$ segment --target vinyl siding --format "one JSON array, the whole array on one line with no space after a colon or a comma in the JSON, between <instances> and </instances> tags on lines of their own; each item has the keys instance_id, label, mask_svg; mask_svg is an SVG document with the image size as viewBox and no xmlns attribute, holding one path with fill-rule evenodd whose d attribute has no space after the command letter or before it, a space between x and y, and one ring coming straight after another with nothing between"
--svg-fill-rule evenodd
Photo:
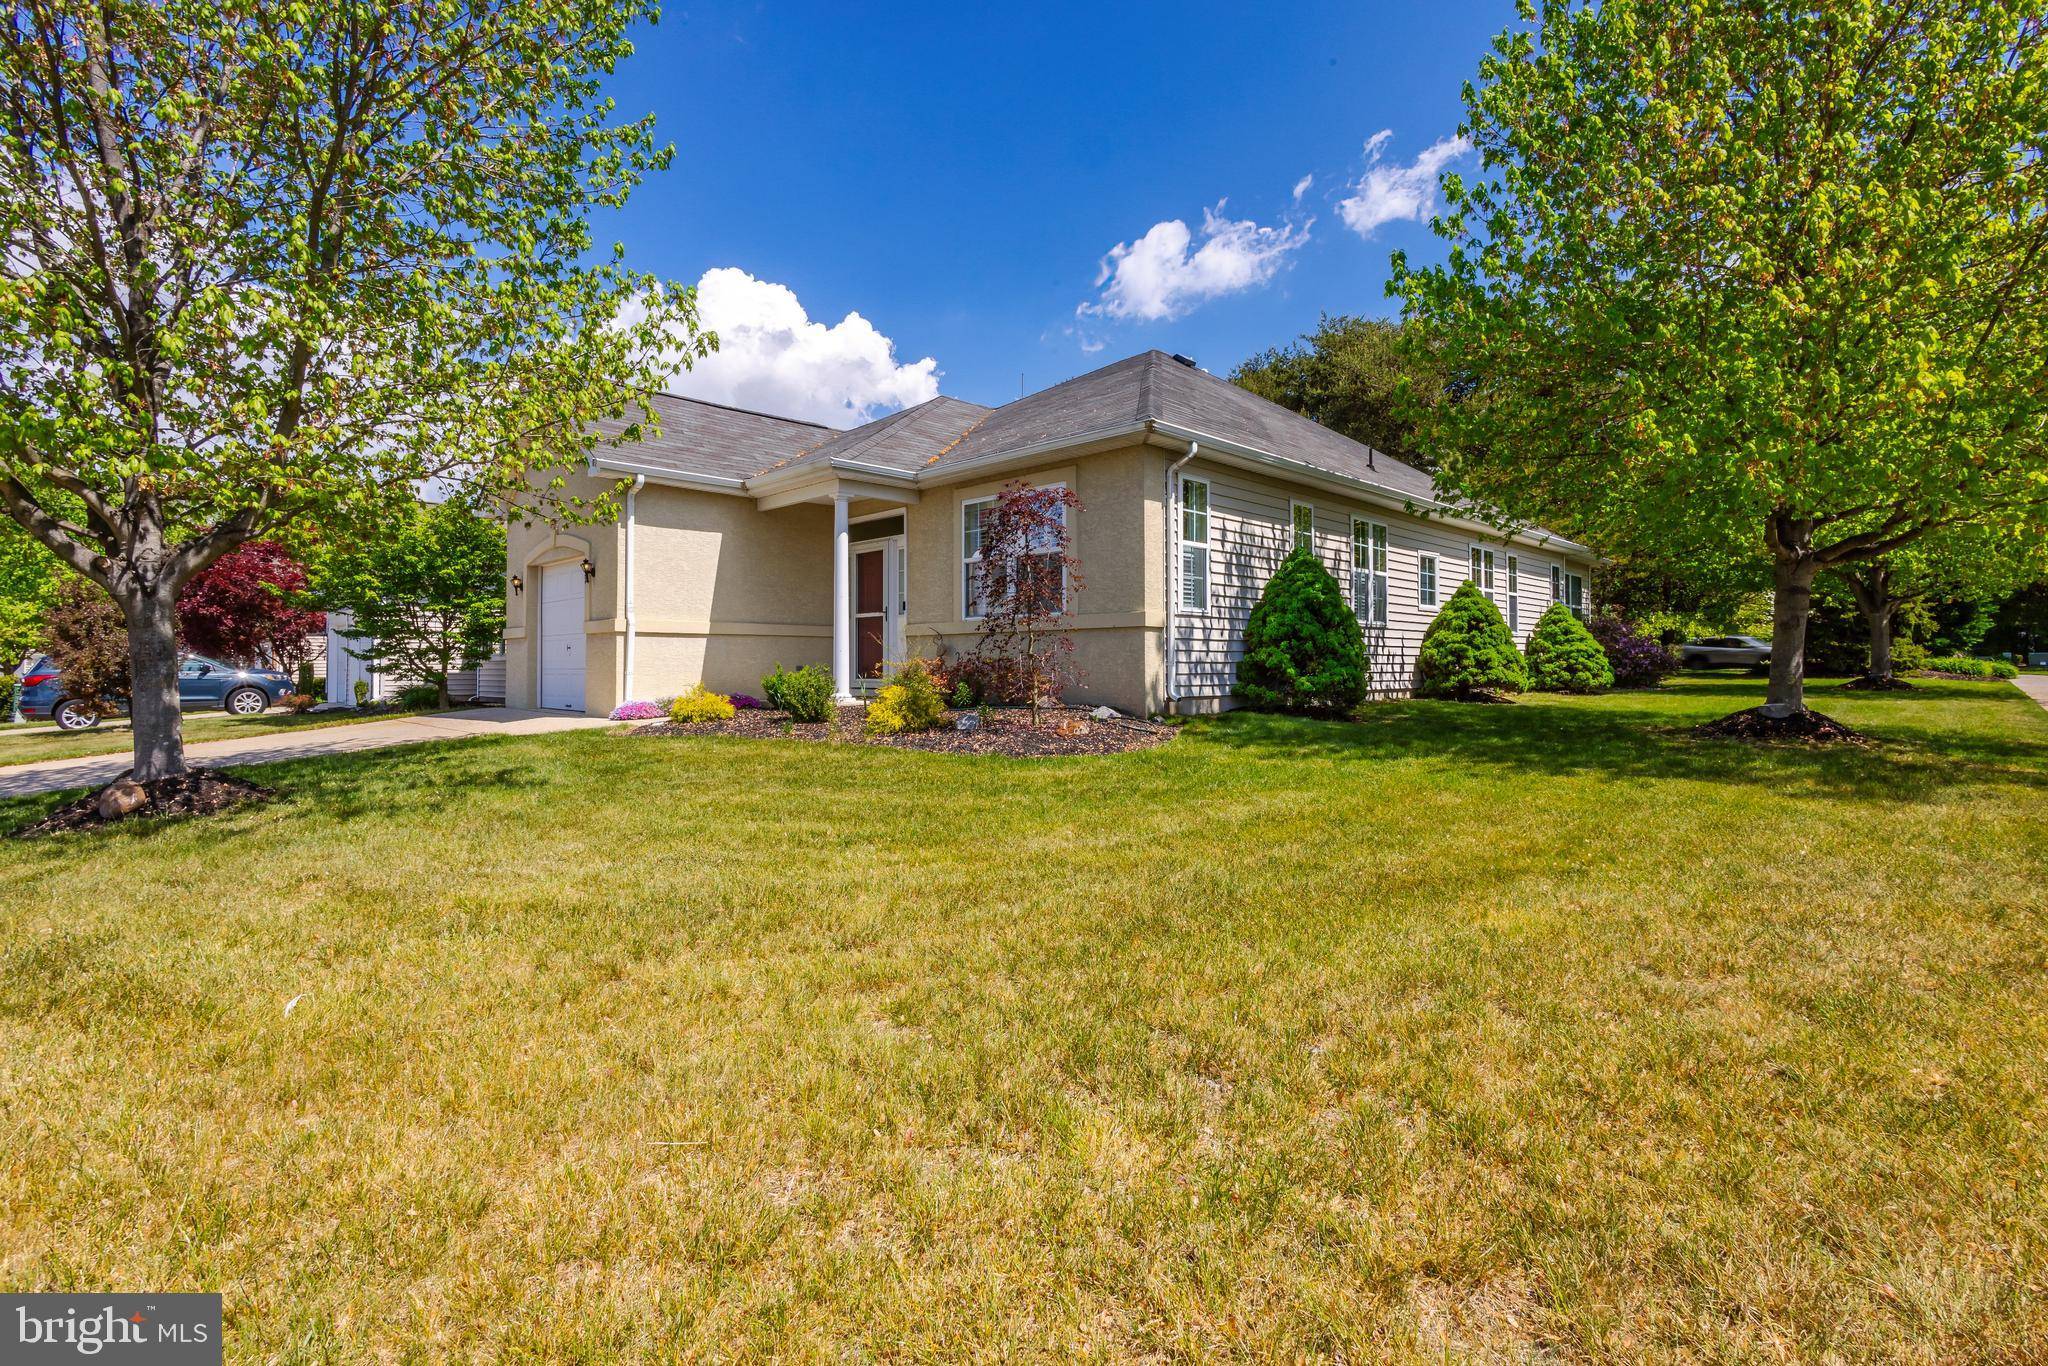
<instances>
[{"instance_id":1,"label":"vinyl siding","mask_svg":"<svg viewBox=\"0 0 2048 1366\"><path fill-rule=\"evenodd\" d=\"M1537 621L1552 602L1550 576L1554 564L1591 578L1586 563L1524 547L1514 548L1430 521L1196 460L1184 474L1208 482L1210 509L1210 600L1206 611L1181 610L1176 614L1175 679L1177 695L1191 703L1224 703L1230 695L1251 609L1292 544L1290 503L1307 501L1315 507L1315 551L1351 602L1353 517L1387 526L1388 611L1385 624L1362 623L1373 663L1372 694L1376 697L1404 696L1412 689L1415 663L1422 636L1445 601L1469 575L1470 548L1476 541L1493 549L1495 557L1494 603L1507 616L1507 555L1517 557L1520 605L1517 644L1525 647ZM1417 602L1420 559L1426 553L1437 556L1437 605L1424 607Z\"/></svg>"}]
</instances>

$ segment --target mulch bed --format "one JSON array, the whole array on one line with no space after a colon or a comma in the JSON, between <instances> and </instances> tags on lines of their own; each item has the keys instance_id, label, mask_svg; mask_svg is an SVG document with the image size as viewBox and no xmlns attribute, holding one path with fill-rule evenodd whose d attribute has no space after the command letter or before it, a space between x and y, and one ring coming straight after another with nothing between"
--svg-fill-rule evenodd
<instances>
[{"instance_id":1,"label":"mulch bed","mask_svg":"<svg viewBox=\"0 0 2048 1366\"><path fill-rule=\"evenodd\" d=\"M1884 679L1862 676L1840 684L1841 690L1858 691L1913 691L1913 685L1905 680L1894 675Z\"/></svg>"},{"instance_id":2,"label":"mulch bed","mask_svg":"<svg viewBox=\"0 0 2048 1366\"><path fill-rule=\"evenodd\" d=\"M1730 738L1757 741L1796 741L1815 744L1831 743L1870 744L1871 739L1819 712L1808 709L1783 717L1768 716L1760 706L1694 727L1694 735L1709 738Z\"/></svg>"},{"instance_id":3,"label":"mulch bed","mask_svg":"<svg viewBox=\"0 0 2048 1366\"><path fill-rule=\"evenodd\" d=\"M628 733L633 737L712 736L867 744L910 749L1019 757L1045 757L1112 754L1152 748L1176 734L1173 726L1127 717L1096 721L1085 708L1044 707L1034 728L1028 709L995 707L978 729L954 730L957 717L976 713L949 711L937 730L871 737L861 730L865 707L845 707L826 723L796 723L780 710L743 709L731 720L680 725L664 722L642 725Z\"/></svg>"},{"instance_id":4,"label":"mulch bed","mask_svg":"<svg viewBox=\"0 0 2048 1366\"><path fill-rule=\"evenodd\" d=\"M271 790L240 778L210 769L196 769L186 774L141 785L149 800L130 814L107 819L99 811L100 790L66 805L41 820L12 833L14 838L34 838L48 835L102 829L151 816L215 814L233 807L270 800L274 795Z\"/></svg>"}]
</instances>

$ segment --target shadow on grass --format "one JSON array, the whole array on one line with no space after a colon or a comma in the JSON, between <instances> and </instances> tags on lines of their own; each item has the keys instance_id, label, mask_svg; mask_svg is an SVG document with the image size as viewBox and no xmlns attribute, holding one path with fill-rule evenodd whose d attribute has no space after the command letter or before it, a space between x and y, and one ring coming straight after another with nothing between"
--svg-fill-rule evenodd
<instances>
[{"instance_id":1,"label":"shadow on grass","mask_svg":"<svg viewBox=\"0 0 2048 1366\"><path fill-rule=\"evenodd\" d=\"M1375 705L1353 721L1312 721L1235 712L1199 725L1204 742L1262 758L1306 757L1367 762L1422 760L1451 764L1467 776L1485 768L1512 775L1713 781L1771 786L1781 792L1865 801L1923 798L1954 788L1999 784L2048 789L2048 744L2024 737L1887 724L1867 729L1879 743L1872 746L1757 745L1696 737L1690 727L1719 714L1709 709L1696 715L1673 709L1669 692L1613 693L1592 706L1525 701L1511 706L1472 706L1448 702L1412 701ZM1719 687L1688 685L1683 695L1717 696ZM1738 690L1745 702L1755 704L1755 688Z\"/></svg>"},{"instance_id":2,"label":"shadow on grass","mask_svg":"<svg viewBox=\"0 0 2048 1366\"><path fill-rule=\"evenodd\" d=\"M489 789L530 789L537 804L548 792L544 766L531 763L479 763L491 745L521 738L508 736L419 743L254 765L207 765L235 774L272 791L272 800L233 808L208 816L179 815L152 817L46 839L14 841L13 834L85 794L86 788L0 800L0 836L17 852L76 850L79 841L139 841L169 829L204 821L210 834L223 838L252 833L260 816L297 807L316 809L324 816L343 821L399 811L412 815L441 815L469 802L476 793Z\"/></svg>"}]
</instances>

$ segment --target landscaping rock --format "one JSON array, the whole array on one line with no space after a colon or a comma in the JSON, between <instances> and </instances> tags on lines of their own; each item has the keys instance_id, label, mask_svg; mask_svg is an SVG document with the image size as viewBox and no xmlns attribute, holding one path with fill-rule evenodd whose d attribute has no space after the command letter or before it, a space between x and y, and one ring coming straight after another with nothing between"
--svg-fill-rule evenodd
<instances>
[{"instance_id":1,"label":"landscaping rock","mask_svg":"<svg viewBox=\"0 0 2048 1366\"><path fill-rule=\"evenodd\" d=\"M111 784L99 794L97 802L98 813L102 820L112 820L129 815L146 805L149 799L148 793L140 784L129 778L123 778Z\"/></svg>"},{"instance_id":2,"label":"landscaping rock","mask_svg":"<svg viewBox=\"0 0 2048 1366\"><path fill-rule=\"evenodd\" d=\"M965 732L977 730L980 726L980 718L976 713L968 712L955 717L954 726L955 731Z\"/></svg>"},{"instance_id":3,"label":"landscaping rock","mask_svg":"<svg viewBox=\"0 0 2048 1366\"><path fill-rule=\"evenodd\" d=\"M189 773L144 784L125 776L98 794L89 795L63 806L40 821L13 832L15 838L33 838L55 834L101 829L132 819L170 815L206 815L253 802L268 801L271 791L241 778L208 769L195 769Z\"/></svg>"},{"instance_id":4,"label":"landscaping rock","mask_svg":"<svg viewBox=\"0 0 2048 1366\"><path fill-rule=\"evenodd\" d=\"M1121 715L1114 708L1104 705L1095 708L1090 714L1093 719L1101 721L1115 720Z\"/></svg>"}]
</instances>

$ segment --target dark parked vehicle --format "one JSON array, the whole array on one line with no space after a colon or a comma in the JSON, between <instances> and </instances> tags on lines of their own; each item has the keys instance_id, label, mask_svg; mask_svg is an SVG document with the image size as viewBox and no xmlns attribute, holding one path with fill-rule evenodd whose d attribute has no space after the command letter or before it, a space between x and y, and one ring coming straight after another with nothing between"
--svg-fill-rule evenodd
<instances>
[{"instance_id":1,"label":"dark parked vehicle","mask_svg":"<svg viewBox=\"0 0 2048 1366\"><path fill-rule=\"evenodd\" d=\"M1678 648L1680 663L1687 667L1754 667L1769 663L1771 650L1769 643L1753 637L1727 636L1688 642Z\"/></svg>"},{"instance_id":2,"label":"dark parked vehicle","mask_svg":"<svg viewBox=\"0 0 2048 1366\"><path fill-rule=\"evenodd\" d=\"M293 679L280 671L260 668L242 669L203 657L188 656L180 664L178 684L182 710L219 708L238 716L257 716L294 690ZM72 695L65 690L61 672L46 657L32 664L21 677L21 712L27 720L53 719L63 731L83 730L97 725L103 710L91 698ZM115 710L126 713L126 699L115 699Z\"/></svg>"}]
</instances>

